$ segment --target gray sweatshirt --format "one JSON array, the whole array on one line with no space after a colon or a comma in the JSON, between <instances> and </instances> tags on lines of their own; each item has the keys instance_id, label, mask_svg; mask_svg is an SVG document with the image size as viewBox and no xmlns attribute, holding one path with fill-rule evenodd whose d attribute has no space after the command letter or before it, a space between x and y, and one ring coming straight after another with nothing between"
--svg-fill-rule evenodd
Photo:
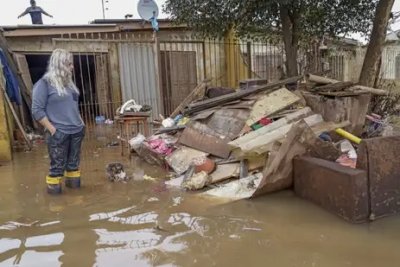
<instances>
[{"instance_id":1,"label":"gray sweatshirt","mask_svg":"<svg viewBox=\"0 0 400 267\"><path fill-rule=\"evenodd\" d=\"M79 132L84 128L84 124L81 118L78 105L79 101L79 94L71 89L66 89L67 93L63 96L59 96L56 89L52 86L43 78L34 85L33 89L32 110L32 114L35 120L39 121L45 117L47 117L57 130L66 134L74 134Z\"/></svg>"}]
</instances>

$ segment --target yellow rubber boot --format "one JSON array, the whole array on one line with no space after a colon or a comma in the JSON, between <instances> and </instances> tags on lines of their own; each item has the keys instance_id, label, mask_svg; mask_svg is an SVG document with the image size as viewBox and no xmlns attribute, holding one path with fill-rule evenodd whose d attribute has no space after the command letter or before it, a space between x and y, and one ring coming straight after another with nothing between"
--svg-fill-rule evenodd
<instances>
[{"instance_id":1,"label":"yellow rubber boot","mask_svg":"<svg viewBox=\"0 0 400 267\"><path fill-rule=\"evenodd\" d=\"M61 183L62 177L55 177L47 176L46 179L47 188L47 192L50 194L61 194L62 192L62 187Z\"/></svg>"},{"instance_id":2,"label":"yellow rubber boot","mask_svg":"<svg viewBox=\"0 0 400 267\"><path fill-rule=\"evenodd\" d=\"M65 179L65 183L66 187L71 188L80 188L81 184L80 180L81 176L79 169L78 171L65 171L65 175L64 173Z\"/></svg>"}]
</instances>

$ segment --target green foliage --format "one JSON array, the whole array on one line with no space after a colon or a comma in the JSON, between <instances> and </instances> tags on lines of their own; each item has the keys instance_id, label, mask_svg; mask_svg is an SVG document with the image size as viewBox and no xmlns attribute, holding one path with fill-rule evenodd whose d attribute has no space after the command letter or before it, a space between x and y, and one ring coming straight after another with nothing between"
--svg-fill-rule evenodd
<instances>
[{"instance_id":1,"label":"green foliage","mask_svg":"<svg viewBox=\"0 0 400 267\"><path fill-rule=\"evenodd\" d=\"M275 35L280 36L281 31L280 8L284 7L288 9L290 18L294 28L300 39L306 39L312 37L318 37L324 35L336 36L356 32L366 34L370 31L371 27L377 0L217 0L167 0L164 9L177 23L185 23L190 27L206 36L213 37L219 37L225 34L229 29L234 28L241 37L267 36L271 37Z\"/></svg>"}]
</instances>

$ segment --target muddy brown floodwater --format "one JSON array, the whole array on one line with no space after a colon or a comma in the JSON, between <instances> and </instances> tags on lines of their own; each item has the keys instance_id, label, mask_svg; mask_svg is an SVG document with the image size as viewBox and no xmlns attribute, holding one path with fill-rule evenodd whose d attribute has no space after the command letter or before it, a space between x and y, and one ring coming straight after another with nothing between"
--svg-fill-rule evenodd
<instances>
[{"instance_id":1,"label":"muddy brown floodwater","mask_svg":"<svg viewBox=\"0 0 400 267\"><path fill-rule=\"evenodd\" d=\"M216 266L364 266L400 266L400 217L392 217L369 224L351 225L308 202L301 200L288 191L259 198L254 200L225 203L183 192L167 190L163 185L164 173L155 167L147 165L136 158L129 160L121 157L119 147L85 146L82 163L83 187L79 190L65 190L62 196L50 196L45 193L44 178L47 172L48 162L45 148L41 145L33 152L16 154L14 162L0 167L0 266ZM105 164L114 161L123 162L134 179L126 184L107 182L104 170ZM144 174L160 179L156 181L141 180Z\"/></svg>"}]
</instances>

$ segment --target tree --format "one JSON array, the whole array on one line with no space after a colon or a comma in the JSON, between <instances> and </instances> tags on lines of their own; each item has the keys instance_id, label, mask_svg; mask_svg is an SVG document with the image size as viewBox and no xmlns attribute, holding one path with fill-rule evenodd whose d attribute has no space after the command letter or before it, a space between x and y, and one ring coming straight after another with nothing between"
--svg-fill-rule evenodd
<instances>
[{"instance_id":1,"label":"tree","mask_svg":"<svg viewBox=\"0 0 400 267\"><path fill-rule=\"evenodd\" d=\"M377 0L248 0L222 0L218 1L210 0L167 0L163 10L179 23L185 23L190 27L206 36L213 37L222 36L233 27L239 36L258 35L269 38L278 36L282 39L285 46L287 75L294 76L298 74L297 61L299 46L303 41L308 41L311 37L336 36L354 32L369 33L371 23Z\"/></svg>"},{"instance_id":2,"label":"tree","mask_svg":"<svg viewBox=\"0 0 400 267\"><path fill-rule=\"evenodd\" d=\"M363 65L360 76L359 83L366 86L373 87L377 76L380 74L378 72L383 47L386 37L388 23L393 5L395 0L380 0L377 6L374 18L373 24L373 28L371 33L370 40L367 50Z\"/></svg>"}]
</instances>

